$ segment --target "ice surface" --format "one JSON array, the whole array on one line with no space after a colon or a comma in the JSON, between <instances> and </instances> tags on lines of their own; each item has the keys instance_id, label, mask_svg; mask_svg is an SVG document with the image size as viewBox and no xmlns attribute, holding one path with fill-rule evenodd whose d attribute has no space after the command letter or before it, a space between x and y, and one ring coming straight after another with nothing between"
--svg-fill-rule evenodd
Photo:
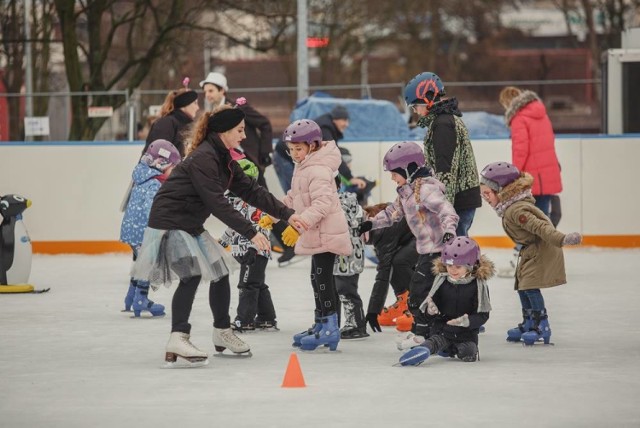
<instances>
[{"instance_id":1,"label":"ice surface","mask_svg":"<svg viewBox=\"0 0 640 428\"><path fill-rule=\"evenodd\" d=\"M395 331L389 328L362 341L341 341L338 352L298 353L307 388L285 389L280 387L292 348L291 335L311 325L313 302L308 278L309 260L281 269L273 261L266 272L282 331L245 333L254 356L246 359L211 358L208 367L178 370L162 369L165 345L170 332L170 315L160 319L134 319L122 312L130 260L126 255L82 256L34 256L31 280L37 288L52 287L49 293L37 295L0 295L0 427L24 427L347 427L445 426L469 427L640 427L640 322L638 316L640 250L603 250L582 248L565 251L569 284L544 291L555 346L526 348L505 342L505 331L519 321L519 304L510 279L495 278L490 283L493 310L485 333L480 336L480 362L469 363L433 356L420 367L391 367L401 356L394 343ZM207 287L201 285L192 314L192 340L199 347L213 354L211 316L207 301ZM375 268L366 268L359 283L366 306L375 274ZM511 251L487 249L486 254L500 266L506 266ZM162 289L151 297L170 308L172 290ZM237 299L236 289L232 294L232 317Z\"/></svg>"}]
</instances>

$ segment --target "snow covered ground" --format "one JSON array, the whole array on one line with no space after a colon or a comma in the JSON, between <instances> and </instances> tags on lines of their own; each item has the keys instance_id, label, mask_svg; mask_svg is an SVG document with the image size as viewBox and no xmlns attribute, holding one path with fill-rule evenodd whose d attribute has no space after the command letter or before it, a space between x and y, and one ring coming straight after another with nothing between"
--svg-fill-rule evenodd
<instances>
[{"instance_id":1,"label":"snow covered ground","mask_svg":"<svg viewBox=\"0 0 640 428\"><path fill-rule=\"evenodd\" d=\"M510 280L497 278L489 282L493 308L486 332L480 338L481 362L467 363L435 356L419 367L393 367L401 353L395 349L395 331L389 328L362 341L341 341L338 352L298 353L307 388L285 389L280 387L292 349L291 336L311 323L313 303L308 278L309 260L281 269L274 262L266 273L278 314L281 332L244 334L255 356L247 359L212 358L205 368L177 370L162 369L165 345L169 335L170 319L131 319L122 309L130 261L127 255L83 256L34 256L31 280L37 288L52 287L49 293L37 295L0 295L0 426L5 427L260 427L390 427L394 426L523 427L640 427L640 322L638 316L640 285L637 272L640 256L639 250L605 250L582 248L565 251L569 284L544 292L555 345L529 348L505 342L505 331L519 321L519 303ZM213 354L211 318L206 295L207 287L202 286L194 304L192 339L197 346ZM367 303L376 269L368 267L360 278L361 294ZM511 251L490 249L485 253L500 265L506 265ZM163 289L151 296L169 307L173 290ZM232 311L238 298L233 292Z\"/></svg>"}]
</instances>

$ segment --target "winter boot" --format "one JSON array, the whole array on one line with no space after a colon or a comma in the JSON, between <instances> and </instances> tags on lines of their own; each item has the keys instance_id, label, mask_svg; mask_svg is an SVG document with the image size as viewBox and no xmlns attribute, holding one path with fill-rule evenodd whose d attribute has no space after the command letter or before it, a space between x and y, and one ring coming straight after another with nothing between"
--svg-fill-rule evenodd
<instances>
[{"instance_id":1,"label":"winter boot","mask_svg":"<svg viewBox=\"0 0 640 428\"><path fill-rule=\"evenodd\" d=\"M411 331L414 320L413 315L407 310L396 318L396 330L402 332Z\"/></svg>"},{"instance_id":2,"label":"winter boot","mask_svg":"<svg viewBox=\"0 0 640 428\"><path fill-rule=\"evenodd\" d=\"M408 300L409 291L408 290L398 295L395 303L388 307L383 308L383 309L378 317L378 321L381 326L392 326L396 325L396 318L400 317L408 308L407 304Z\"/></svg>"},{"instance_id":3,"label":"winter boot","mask_svg":"<svg viewBox=\"0 0 640 428\"><path fill-rule=\"evenodd\" d=\"M314 311L315 314L314 319L314 324L308 329L299 333L295 334L293 337L293 342L292 347L300 347L302 338L316 333L320 331L322 327L320 320L320 314L318 311Z\"/></svg>"},{"instance_id":4,"label":"winter boot","mask_svg":"<svg viewBox=\"0 0 640 428\"><path fill-rule=\"evenodd\" d=\"M303 337L300 342L300 348L303 350L311 351L322 345L328 346L331 351L335 351L340 340L340 336L337 313L333 313L333 314L320 318L321 329L316 333Z\"/></svg>"},{"instance_id":5,"label":"winter boot","mask_svg":"<svg viewBox=\"0 0 640 428\"><path fill-rule=\"evenodd\" d=\"M519 342L523 334L524 333L529 331L533 325L533 321L531 315L532 311L529 309L522 309L523 321L516 327L508 330L507 335L507 341L512 342Z\"/></svg>"},{"instance_id":6,"label":"winter boot","mask_svg":"<svg viewBox=\"0 0 640 428\"><path fill-rule=\"evenodd\" d=\"M190 341L190 335L182 332L172 332L169 341L166 346L165 360L169 366L176 362L178 357L182 358L194 366L204 365L208 363L208 357L207 353L200 350L193 345Z\"/></svg>"},{"instance_id":7,"label":"winter boot","mask_svg":"<svg viewBox=\"0 0 640 428\"><path fill-rule=\"evenodd\" d=\"M230 328L223 329L214 327L213 332L213 342L216 352L222 353L226 349L228 349L235 354L250 354L250 349L249 345L236 336L233 330Z\"/></svg>"},{"instance_id":8,"label":"winter boot","mask_svg":"<svg viewBox=\"0 0 640 428\"><path fill-rule=\"evenodd\" d=\"M532 345L539 340L543 340L545 345L550 343L551 331L546 310L545 308L541 311L532 311L533 324L530 330L522 334L522 340L525 345Z\"/></svg>"},{"instance_id":9,"label":"winter boot","mask_svg":"<svg viewBox=\"0 0 640 428\"><path fill-rule=\"evenodd\" d=\"M165 316L164 306L156 303L148 299L149 284L138 280L135 290L134 300L132 306L135 317L140 317L141 311L149 311L153 317Z\"/></svg>"},{"instance_id":10,"label":"winter boot","mask_svg":"<svg viewBox=\"0 0 640 428\"><path fill-rule=\"evenodd\" d=\"M125 307L124 312L130 312L134 299L135 291L136 289L134 280L132 278L129 285L127 293L124 300Z\"/></svg>"}]
</instances>

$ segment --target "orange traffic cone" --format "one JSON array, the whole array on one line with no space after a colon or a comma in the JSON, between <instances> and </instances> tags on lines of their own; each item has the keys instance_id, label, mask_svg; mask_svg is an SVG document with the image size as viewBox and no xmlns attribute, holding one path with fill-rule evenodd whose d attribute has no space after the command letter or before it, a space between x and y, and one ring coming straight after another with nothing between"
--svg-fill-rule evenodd
<instances>
[{"instance_id":1,"label":"orange traffic cone","mask_svg":"<svg viewBox=\"0 0 640 428\"><path fill-rule=\"evenodd\" d=\"M293 388L298 387L306 387L304 379L298 359L297 354L293 351L290 356L288 364L283 381L281 387Z\"/></svg>"}]
</instances>

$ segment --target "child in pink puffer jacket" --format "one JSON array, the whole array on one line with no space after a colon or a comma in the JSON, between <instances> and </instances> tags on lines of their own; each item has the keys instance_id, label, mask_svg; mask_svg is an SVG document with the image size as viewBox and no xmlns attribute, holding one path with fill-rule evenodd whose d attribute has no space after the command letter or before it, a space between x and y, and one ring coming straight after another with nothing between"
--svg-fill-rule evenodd
<instances>
[{"instance_id":1,"label":"child in pink puffer jacket","mask_svg":"<svg viewBox=\"0 0 640 428\"><path fill-rule=\"evenodd\" d=\"M318 346L325 345L332 351L336 350L340 338L337 295L333 275L333 268L336 255L348 256L353 252L348 225L339 200L335 178L342 158L335 141L322 141L322 133L318 125L312 120L304 119L291 123L284 132L283 139L287 145L295 166L291 187L283 201L286 206L294 209L308 225L308 229L300 234L292 227L287 227L282 235L285 245L295 245L295 254L312 255L311 279L315 298L315 323L311 328L295 335L293 346L306 350L315 350Z\"/></svg>"}]
</instances>

